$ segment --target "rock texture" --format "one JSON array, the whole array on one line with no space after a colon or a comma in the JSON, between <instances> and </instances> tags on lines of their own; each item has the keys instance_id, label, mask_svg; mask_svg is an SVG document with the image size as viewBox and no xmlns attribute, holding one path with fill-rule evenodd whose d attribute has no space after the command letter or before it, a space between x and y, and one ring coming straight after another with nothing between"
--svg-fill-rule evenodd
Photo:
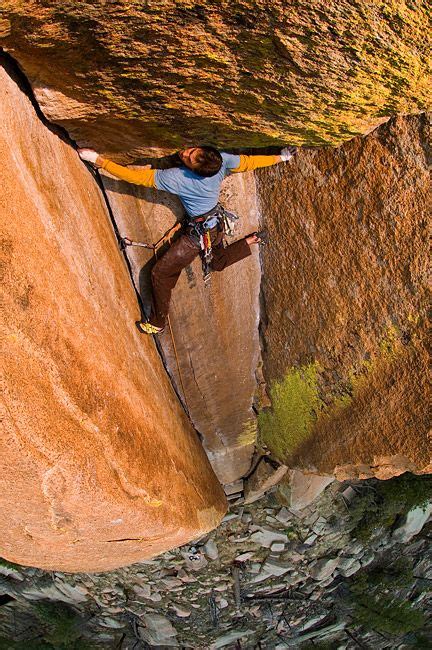
<instances>
[{"instance_id":1,"label":"rock texture","mask_svg":"<svg viewBox=\"0 0 432 650\"><path fill-rule=\"evenodd\" d=\"M388 478L406 471L431 472L428 430L428 355L426 346L427 272L428 266L427 223L431 216L430 149L430 123L425 115L394 119L365 138L357 138L335 150L301 151L294 163L259 172L258 185L263 216L271 237L271 244L265 252L263 290L266 308L265 351L265 374L270 383L274 410L260 416L264 439L282 460L297 467L316 468L323 474L335 472L340 481L351 476Z\"/></svg>"},{"instance_id":2,"label":"rock texture","mask_svg":"<svg viewBox=\"0 0 432 650\"><path fill-rule=\"evenodd\" d=\"M0 71L1 126L0 131L1 185L0 206L3 215L2 252L4 276L4 419L6 427L2 437L0 483L2 516L0 523L1 555L9 560L50 569L100 571L139 561L176 546L217 526L225 510L225 497L170 384L152 340L139 335L133 324L139 314L133 289L119 251L101 192L73 149L43 125L26 96L2 67Z\"/></svg>"},{"instance_id":3,"label":"rock texture","mask_svg":"<svg viewBox=\"0 0 432 650\"><path fill-rule=\"evenodd\" d=\"M258 332L260 271L259 252L256 246L253 255L221 273L213 273L209 289L204 287L200 260L198 259L182 273L174 291L170 314L172 333L168 327L160 341L167 366L202 441L215 472L222 483L231 483L248 472L256 438L256 417L252 408L256 387L255 373L260 357ZM137 241L156 243L176 221L184 218L179 200L169 194L146 189L119 181L104 174L103 179L109 202L121 235ZM258 229L254 178L252 174L233 175L224 181L221 200L228 209L236 211L240 217L235 238L243 236ZM139 247L128 247L127 252L132 268L135 284L145 300L149 295L150 286L149 274L153 261L153 252Z\"/></svg>"},{"instance_id":4,"label":"rock texture","mask_svg":"<svg viewBox=\"0 0 432 650\"><path fill-rule=\"evenodd\" d=\"M132 156L149 147L176 147L183 142L209 141L221 146L262 146L286 142L315 144L340 143L375 126L388 114L424 110L430 103L429 16L426 0L408 4L402 0L380 2L345 0L330 4L325 0L235 0L208 0L204 2L168 0L141 2L134 0L75 2L3 0L0 16L0 42L19 62L30 79L43 110L49 118L64 125L76 140L106 152Z\"/></svg>"}]
</instances>

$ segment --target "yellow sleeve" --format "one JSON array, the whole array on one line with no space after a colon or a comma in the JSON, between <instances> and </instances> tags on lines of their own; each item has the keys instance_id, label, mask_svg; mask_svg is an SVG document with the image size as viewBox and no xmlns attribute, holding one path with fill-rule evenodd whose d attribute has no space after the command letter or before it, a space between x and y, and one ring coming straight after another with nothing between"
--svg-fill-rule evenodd
<instances>
[{"instance_id":1,"label":"yellow sleeve","mask_svg":"<svg viewBox=\"0 0 432 650\"><path fill-rule=\"evenodd\" d=\"M240 155L240 162L239 166L229 171L232 173L245 172L254 170L258 168L270 166L275 164L280 161L280 157L277 155Z\"/></svg>"},{"instance_id":2,"label":"yellow sleeve","mask_svg":"<svg viewBox=\"0 0 432 650\"><path fill-rule=\"evenodd\" d=\"M124 166L115 163L99 156L96 163L105 170L118 178L127 182L154 188L155 187L155 176L156 170L152 169L130 169Z\"/></svg>"}]
</instances>

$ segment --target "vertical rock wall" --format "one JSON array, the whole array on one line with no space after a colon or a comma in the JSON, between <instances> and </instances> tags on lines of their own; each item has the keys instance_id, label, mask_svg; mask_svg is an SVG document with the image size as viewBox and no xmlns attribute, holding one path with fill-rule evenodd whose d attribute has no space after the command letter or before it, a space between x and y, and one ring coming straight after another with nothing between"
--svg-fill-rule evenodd
<instances>
[{"instance_id":1,"label":"vertical rock wall","mask_svg":"<svg viewBox=\"0 0 432 650\"><path fill-rule=\"evenodd\" d=\"M0 556L19 563L69 571L101 571L138 561L185 542L217 526L225 510L225 499L219 484L171 386L152 339L140 336L133 325L139 314L127 270L119 252L101 192L73 149L42 124L29 100L2 66L0 70L0 133L2 241L2 263L4 275L4 402L2 408L5 428L1 438L0 496L2 515L0 522Z\"/></svg>"},{"instance_id":2,"label":"vertical rock wall","mask_svg":"<svg viewBox=\"0 0 432 650\"><path fill-rule=\"evenodd\" d=\"M263 214L272 242L264 254L263 293L266 307L265 366L274 408L260 416L263 438L279 457L292 465L336 473L339 478L376 475L382 479L406 471L432 471L430 456L431 442L428 436L428 381L427 318L428 224L431 216L430 147L430 122L426 114L394 119L365 138L357 138L337 149L301 151L291 164L259 172L258 188Z\"/></svg>"},{"instance_id":3,"label":"vertical rock wall","mask_svg":"<svg viewBox=\"0 0 432 650\"><path fill-rule=\"evenodd\" d=\"M184 401L196 429L201 434L204 447L216 473L222 483L230 483L248 472L256 438L256 418L252 408L256 385L255 371L260 357L258 336L260 268L258 250L256 246L252 256L220 273L213 273L209 289L204 288L201 265L199 258L182 273L174 291L170 315L171 332L169 326L159 340L171 375ZM182 208L176 197L121 182L103 174L108 199L121 234L138 241L157 242L177 219L183 220ZM252 174L241 174L225 179L221 199L226 206L240 215L236 239L258 229L258 218L256 208L254 178ZM144 296L148 295L150 286L149 275L153 260L153 253L142 248L133 247L126 249L133 268L136 285Z\"/></svg>"}]
</instances>

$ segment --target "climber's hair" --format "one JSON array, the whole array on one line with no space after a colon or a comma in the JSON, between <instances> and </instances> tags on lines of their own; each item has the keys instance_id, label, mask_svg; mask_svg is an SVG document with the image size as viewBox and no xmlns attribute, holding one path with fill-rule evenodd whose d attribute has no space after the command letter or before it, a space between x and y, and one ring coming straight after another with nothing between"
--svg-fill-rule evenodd
<instances>
[{"instance_id":1,"label":"climber's hair","mask_svg":"<svg viewBox=\"0 0 432 650\"><path fill-rule=\"evenodd\" d=\"M196 156L195 161L197 165L194 169L195 172L201 176L206 177L211 177L218 173L222 165L222 157L219 151L215 148L211 146L204 146L198 145L199 152Z\"/></svg>"}]
</instances>

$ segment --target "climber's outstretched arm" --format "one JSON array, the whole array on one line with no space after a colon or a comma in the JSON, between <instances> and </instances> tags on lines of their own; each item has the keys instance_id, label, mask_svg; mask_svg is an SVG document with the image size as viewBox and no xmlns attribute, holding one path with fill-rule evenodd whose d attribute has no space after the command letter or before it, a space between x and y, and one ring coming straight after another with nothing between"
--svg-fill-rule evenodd
<instances>
[{"instance_id":1,"label":"climber's outstretched arm","mask_svg":"<svg viewBox=\"0 0 432 650\"><path fill-rule=\"evenodd\" d=\"M237 173L251 171L258 168L270 166L282 162L288 161L296 152L296 147L291 146L283 149L282 150L280 155L240 155L240 164L235 168L228 170L232 173Z\"/></svg>"},{"instance_id":2,"label":"climber's outstretched arm","mask_svg":"<svg viewBox=\"0 0 432 650\"><path fill-rule=\"evenodd\" d=\"M142 185L142 186L155 188L155 176L156 170L152 169L131 169L113 162L108 159L99 156L96 164L106 171L120 179L135 184Z\"/></svg>"},{"instance_id":3,"label":"climber's outstretched arm","mask_svg":"<svg viewBox=\"0 0 432 650\"><path fill-rule=\"evenodd\" d=\"M107 171L111 174L122 180L147 187L155 188L155 176L156 170L145 168L147 169L131 169L113 162L99 155L94 151L90 149L79 149L78 152L81 158Z\"/></svg>"}]
</instances>

